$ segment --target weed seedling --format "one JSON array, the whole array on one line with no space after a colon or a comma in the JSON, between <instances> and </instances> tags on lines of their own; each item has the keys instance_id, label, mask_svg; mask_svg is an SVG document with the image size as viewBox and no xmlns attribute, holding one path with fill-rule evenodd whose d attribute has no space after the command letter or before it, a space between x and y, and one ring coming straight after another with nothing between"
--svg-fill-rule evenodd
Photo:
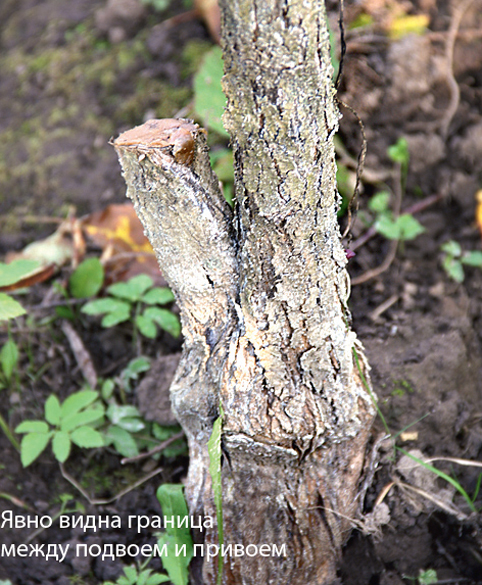
<instances>
[{"instance_id":1,"label":"weed seedling","mask_svg":"<svg viewBox=\"0 0 482 585\"><path fill-rule=\"evenodd\" d=\"M171 517L174 521L172 526L166 525L166 531L158 536L158 545L161 550L167 550L167 555L162 555L161 557L164 568L167 572L171 581L175 585L187 585L189 581L188 576L188 567L193 555L193 543L189 527L183 522L178 522L179 518L182 521L188 517L188 510L183 491L184 486L176 484L164 484L159 487L156 494L165 517ZM180 550L184 550L186 554L180 555L175 553Z\"/></svg>"},{"instance_id":2,"label":"weed seedling","mask_svg":"<svg viewBox=\"0 0 482 585\"><path fill-rule=\"evenodd\" d=\"M107 581L102 584L105 585L157 585L161 583L170 582L169 576L158 573L152 573L152 569L144 569L140 568L139 570L135 567L133 565L124 567L124 575L119 576L115 582Z\"/></svg>"},{"instance_id":3,"label":"weed seedling","mask_svg":"<svg viewBox=\"0 0 482 585\"><path fill-rule=\"evenodd\" d=\"M19 424L14 432L25 435L21 441L20 450L22 465L26 467L36 460L52 440L52 449L55 457L61 464L66 461L70 453L72 442L82 448L92 448L105 446L102 435L93 428L92 424L101 424L104 418L104 407L96 402L99 393L91 390L81 390L71 395L61 405L56 395L50 395L44 404L45 420L28 420Z\"/></svg>"},{"instance_id":4,"label":"weed seedling","mask_svg":"<svg viewBox=\"0 0 482 585\"><path fill-rule=\"evenodd\" d=\"M465 276L463 265L482 268L482 251L463 251L459 243L453 240L451 240L442 244L441 249L444 254L442 261L442 266L449 277L457 283L463 283Z\"/></svg>"},{"instance_id":5,"label":"weed seedling","mask_svg":"<svg viewBox=\"0 0 482 585\"><path fill-rule=\"evenodd\" d=\"M411 577L403 574L403 578L412 581L416 582L420 585L431 585L438 582L437 572L433 569L424 570L420 569L418 577Z\"/></svg>"},{"instance_id":6,"label":"weed seedling","mask_svg":"<svg viewBox=\"0 0 482 585\"><path fill-rule=\"evenodd\" d=\"M375 217L374 224L376 231L388 239L405 241L412 240L425 231L425 228L410 214L403 214L395 218L392 212L389 208L390 193L387 191L381 191L372 197L367 205L369 209Z\"/></svg>"},{"instance_id":7,"label":"weed seedling","mask_svg":"<svg viewBox=\"0 0 482 585\"><path fill-rule=\"evenodd\" d=\"M80 310L87 315L104 315L101 323L103 327L111 327L127 321L132 321L136 331L153 340L157 334L157 325L175 337L179 337L181 330L179 318L169 310L159 307L174 302L173 293L167 287L153 287L153 280L148 276L143 274L134 277L125 283L116 283L108 287L107 291L109 296L106 298L94 300L87 303Z\"/></svg>"},{"instance_id":8,"label":"weed seedling","mask_svg":"<svg viewBox=\"0 0 482 585\"><path fill-rule=\"evenodd\" d=\"M101 386L101 397L107 408L106 413L108 424L102 430L106 446L111 444L121 456L128 458L135 457L145 448L151 449L161 442L165 441L178 432L178 427L161 427L155 423L149 423L144 420L136 407L127 403L127 393L131 393L131 384L138 379L140 374L150 369L150 362L146 357L142 356L130 361L126 368L117 377L104 380ZM168 456L177 455L184 451L184 447L171 446L163 450L164 455ZM121 397L121 405L116 398L116 394Z\"/></svg>"}]
</instances>

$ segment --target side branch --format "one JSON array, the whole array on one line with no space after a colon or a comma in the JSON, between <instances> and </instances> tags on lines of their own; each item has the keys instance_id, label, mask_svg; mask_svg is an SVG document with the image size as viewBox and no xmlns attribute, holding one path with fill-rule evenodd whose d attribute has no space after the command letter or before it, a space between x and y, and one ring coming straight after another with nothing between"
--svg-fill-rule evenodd
<instances>
[{"instance_id":1,"label":"side branch","mask_svg":"<svg viewBox=\"0 0 482 585\"><path fill-rule=\"evenodd\" d=\"M145 124L122 134L113 143L119 157L127 187L127 196L133 200L136 211L153 246L163 274L176 295L183 318L183 332L187 338L201 326L215 332L216 324L224 328L232 310L237 288L235 250L232 232L232 213L221 192L217 178L210 168L205 132L196 125L184 120L151 120Z\"/></svg>"},{"instance_id":2,"label":"side branch","mask_svg":"<svg viewBox=\"0 0 482 585\"><path fill-rule=\"evenodd\" d=\"M237 274L234 238L232 232L232 213L219 187L218 181L210 167L205 131L186 120L152 120L123 134L114 141L128 188L127 195L133 200L136 211L157 256L161 270L176 296L181 312L184 340L183 354L171 387L171 401L173 410L186 433L189 442L190 464L186 493L192 513L201 513L212 505L210 498L204 492L210 493L209 484L207 444L214 420L218 414L221 372L225 363L230 339L237 324L236 300L237 296Z\"/></svg>"}]
</instances>

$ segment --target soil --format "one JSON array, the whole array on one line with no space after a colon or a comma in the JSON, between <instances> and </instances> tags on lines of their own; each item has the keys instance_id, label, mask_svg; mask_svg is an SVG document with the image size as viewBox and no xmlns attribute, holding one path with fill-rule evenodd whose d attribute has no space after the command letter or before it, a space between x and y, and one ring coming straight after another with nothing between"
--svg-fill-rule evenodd
<instances>
[{"instance_id":1,"label":"soil","mask_svg":"<svg viewBox=\"0 0 482 585\"><path fill-rule=\"evenodd\" d=\"M346 30L347 51L339 97L362 117L368 142L358 216L345 247L357 247L349 266L354 282L351 300L354 327L365 347L380 408L390 431L397 436L397 446L422 458L452 457L480 464L482 455L482 269L465 265L463 282L454 282L444 270L442 244L455 239L464 251L481 250L482 226L476 224L476 194L482 186L482 2L451 3L447 0L367 0L346 5L345 20L348 25L368 13L372 24ZM164 13L140 6L136 0L121 0L122 10L102 0L3 0L0 6L0 253L4 255L54 231L55 221L74 205L77 216L123 201L125 190L113 149L107 145L110 137L153 116L174 117L192 98L191 79L211 41L203 22L191 17L166 26L165 20L186 10L180 2L171 2ZM388 440L380 417L374 427L364 513L345 548L338 575L345 585L387 585L413 582L431 568L442 583L482 583L482 521L450 483L423 470L415 472ZM158 466L160 473L120 498L102 506L89 503L62 475L49 449L26 470L3 432L0 436L0 512L12 509L15 515L54 515L60 511L60 495L72 494L69 511L82 504L86 514L119 515L125 527L128 514L157 516L161 511L154 492L161 483L180 483L186 474L187 458L162 455L157 463L147 459L121 467L119 456L110 450L76 450L64 467L94 499L110 499ZM53 392L63 399L84 384L72 351L51 314L32 310L29 318L15 321L10 331L21 350L21 367L11 386L0 391L0 411L12 429L24 419L41 418L44 400ZM16 585L85 583L90 585L116 579L134 558L126 557L113 562L96 557L77 558L69 553L64 563L33 557L0 557L0 579ZM402 211L416 205L415 217L426 230L414 239L401 243L387 269L366 281L367 271L379 267L390 253L391 242L378 234L360 245L369 198L382 189L403 194ZM159 361L137 388L135 401L147 417L169 425L175 421L162 405L180 344L165 333L153 343L144 343L141 352ZM75 325L101 377L117 375L136 354L128 327L100 329L95 320L84 320ZM31 528L1 529L1 544L38 543L135 544L154 543L151 531L60 529L57 522L36 536ZM361 147L360 126L349 108L342 106L340 161L352 172ZM451 461L436 461L432 464L458 481L480 509L480 468ZM397 10L408 16L426 15L427 30L391 39L389 31ZM400 188L400 172L386 151L402 136L407 140L411 158L404 188ZM33 307L52 294L52 282L32 287L23 304ZM447 61L446 49L455 20L453 12L466 6L455 39L452 64ZM327 2L333 31L337 30L337 2ZM157 411L149 408L157 391ZM159 559L148 565L160 570ZM383 509L383 523L374 513ZM68 277L68 268L57 279Z\"/></svg>"}]
</instances>

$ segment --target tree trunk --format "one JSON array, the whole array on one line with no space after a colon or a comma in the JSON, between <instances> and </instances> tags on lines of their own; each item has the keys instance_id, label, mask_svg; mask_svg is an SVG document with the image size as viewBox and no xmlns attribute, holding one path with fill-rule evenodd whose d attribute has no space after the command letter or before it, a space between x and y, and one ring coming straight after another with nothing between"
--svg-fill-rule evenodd
<instances>
[{"instance_id":1,"label":"tree trunk","mask_svg":"<svg viewBox=\"0 0 482 585\"><path fill-rule=\"evenodd\" d=\"M180 306L185 340L183 354L171 391L173 408L189 439L190 465L186 491L191 513L215 516L206 445L221 404L224 410L222 483L225 545L276 545L284 554L224 557L223 585L320 585L335 582L339 552L350 531L366 444L374 410L354 360L355 347L365 376L367 368L356 335L350 331L347 304L349 288L345 254L339 238L333 138L338 126L325 9L322 0L221 0L225 65L224 88L228 102L224 122L231 135L235 154L236 204L233 215L209 166L204 130L186 121L153 121L121 135L115 142L131 198ZM200 583L216 583L216 558L204 561ZM203 533L205 544L218 543L215 527Z\"/></svg>"}]
</instances>

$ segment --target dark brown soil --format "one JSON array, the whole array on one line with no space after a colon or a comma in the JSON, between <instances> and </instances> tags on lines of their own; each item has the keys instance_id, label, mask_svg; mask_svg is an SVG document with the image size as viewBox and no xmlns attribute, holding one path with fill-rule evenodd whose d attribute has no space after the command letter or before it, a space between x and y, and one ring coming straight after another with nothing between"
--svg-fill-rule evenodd
<instances>
[{"instance_id":1,"label":"dark brown soil","mask_svg":"<svg viewBox=\"0 0 482 585\"><path fill-rule=\"evenodd\" d=\"M415 215L426 232L401 246L387 270L352 289L351 304L355 329L364 344L371 367L372 382L389 428L393 434L416 422L397 439L397 446L425 457L452 457L480 463L482 459L482 269L466 266L464 282L457 284L443 270L441 244L454 239L466 250L482 250L481 235L475 220L476 194L482 184L482 2L474 0L461 20L451 68L444 57L453 11L448 0L383 1L346 2L346 21L353 22L363 9L375 19L370 28L349 30L340 98L354 108L364 121L369 146L359 210L366 210L368 198L384 187L397 192L396 165L389 159L386 149L404 135L409 143L410 163L402 210L438 198ZM161 21L184 10L181 2L173 2L165 14L131 7L126 17L117 16L100 0L2 0L0 6L0 254L5 254L54 231L45 218L62 217L72 204L80 215L124 200L124 187L115 155L107 143L110 137L150 116L172 117L191 100L191 76L210 41L204 26L194 19L166 28ZM359 524L346 546L340 565L340 578L345 585L383 585L415 582L423 570L434 569L439 583L482 583L482 539L480 518L445 480L404 470L401 453L380 440L386 432L379 418L373 430L374 474L366 493L364 513L370 514L382 498L387 523ZM29 468L23 469L18 455L2 432L0 442L0 512L12 509L15 515L55 515L60 509L59 495L71 493L87 514L119 515L126 526L128 514L161 514L154 492L162 482L181 482L186 472L186 459L161 457L162 473L109 505L91 506L63 477L49 449ZM12 428L24 419L42 417L42 404L51 392L63 399L84 384L64 335L46 312L31 312L32 317L14 323L11 332L21 349L21 370L14 388L0 390L0 411ZM74 558L70 553L62 564L50 559L0 556L0 578L15 585L87 583L92 585L117 578L130 556L113 562L94 558ZM121 467L117 454L105 451L75 451L65 469L85 486L93 498L110 498L154 468L144 461ZM128 329L100 330L93 321L79 321L77 327L101 377L118 374L135 354ZM153 544L150 531L60 529L57 523L31 540L36 544ZM355 280L385 261L391 243L379 234L358 248L349 268ZM407 14L429 16L427 32L390 40L385 28L394 6L402 7ZM477 490L481 468L444 461L432 463L459 482L471 497ZM359 126L351 112L342 106L341 141L354 161L361 145ZM142 352L154 358L175 353L180 345L166 334L153 344L145 344ZM0 530L0 544L27 543L34 529ZM136 401L149 404L150 380L158 381L173 365L169 363L146 378ZM23 304L33 307L52 292L51 282L33 288ZM359 217L352 231L352 243L367 230ZM335 31L337 2L328 3ZM453 92L453 78L459 89L458 99ZM480 494L474 507L482 507Z\"/></svg>"}]
</instances>

